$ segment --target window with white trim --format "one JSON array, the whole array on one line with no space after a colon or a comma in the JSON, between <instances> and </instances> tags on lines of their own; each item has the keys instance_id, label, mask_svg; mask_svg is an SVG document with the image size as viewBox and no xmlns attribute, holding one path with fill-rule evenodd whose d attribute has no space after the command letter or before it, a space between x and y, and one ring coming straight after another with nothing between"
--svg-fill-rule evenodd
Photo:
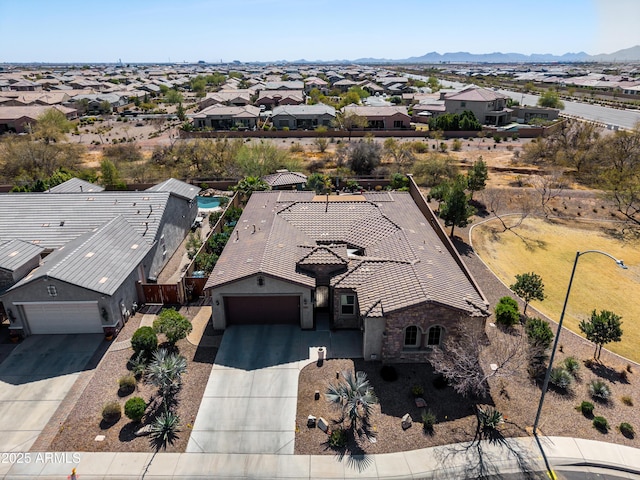
<instances>
[{"instance_id":1,"label":"window with white trim","mask_svg":"<svg viewBox=\"0 0 640 480\"><path fill-rule=\"evenodd\" d=\"M57 290L55 285L48 285L47 287L47 291L50 297L55 297L57 296Z\"/></svg>"},{"instance_id":2,"label":"window with white trim","mask_svg":"<svg viewBox=\"0 0 640 480\"><path fill-rule=\"evenodd\" d=\"M355 315L355 295L349 294L342 294L341 297L341 315Z\"/></svg>"}]
</instances>

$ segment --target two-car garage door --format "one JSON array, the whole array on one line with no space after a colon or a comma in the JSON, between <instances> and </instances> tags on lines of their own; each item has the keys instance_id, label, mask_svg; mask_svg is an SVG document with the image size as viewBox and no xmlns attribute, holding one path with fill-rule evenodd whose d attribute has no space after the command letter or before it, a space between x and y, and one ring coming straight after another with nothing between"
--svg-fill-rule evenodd
<instances>
[{"instance_id":1,"label":"two-car garage door","mask_svg":"<svg viewBox=\"0 0 640 480\"><path fill-rule=\"evenodd\" d=\"M21 305L24 311L31 334L57 334L80 333L103 333L97 301L88 302L43 302L25 303Z\"/></svg>"},{"instance_id":2,"label":"two-car garage door","mask_svg":"<svg viewBox=\"0 0 640 480\"><path fill-rule=\"evenodd\" d=\"M289 324L300 325L300 296L286 296L275 295L271 296L224 296L226 322L227 326L232 325L255 324Z\"/></svg>"}]
</instances>

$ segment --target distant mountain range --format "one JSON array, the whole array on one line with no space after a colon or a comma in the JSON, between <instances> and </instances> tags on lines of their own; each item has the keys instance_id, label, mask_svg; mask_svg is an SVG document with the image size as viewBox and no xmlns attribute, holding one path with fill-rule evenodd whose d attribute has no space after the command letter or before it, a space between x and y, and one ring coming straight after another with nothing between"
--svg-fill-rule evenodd
<instances>
[{"instance_id":1,"label":"distant mountain range","mask_svg":"<svg viewBox=\"0 0 640 480\"><path fill-rule=\"evenodd\" d=\"M299 60L291 63L356 63L360 64L435 63L547 63L594 62L640 62L640 45L607 54L590 55L584 52L572 53L566 53L562 55L542 54L534 54L528 55L517 53L503 53L499 52L483 54L474 54L467 52L453 52L441 54L436 52L431 52L421 56L402 59L361 58L353 60L338 60L330 62Z\"/></svg>"}]
</instances>

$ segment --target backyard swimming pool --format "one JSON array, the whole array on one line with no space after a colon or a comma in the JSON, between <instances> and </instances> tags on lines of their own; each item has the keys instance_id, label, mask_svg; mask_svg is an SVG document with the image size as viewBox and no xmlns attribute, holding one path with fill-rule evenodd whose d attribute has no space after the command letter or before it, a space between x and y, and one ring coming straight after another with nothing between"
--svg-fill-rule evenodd
<instances>
[{"instance_id":1,"label":"backyard swimming pool","mask_svg":"<svg viewBox=\"0 0 640 480\"><path fill-rule=\"evenodd\" d=\"M199 209L213 209L219 207L221 203L221 197L209 197L197 196L197 203Z\"/></svg>"}]
</instances>

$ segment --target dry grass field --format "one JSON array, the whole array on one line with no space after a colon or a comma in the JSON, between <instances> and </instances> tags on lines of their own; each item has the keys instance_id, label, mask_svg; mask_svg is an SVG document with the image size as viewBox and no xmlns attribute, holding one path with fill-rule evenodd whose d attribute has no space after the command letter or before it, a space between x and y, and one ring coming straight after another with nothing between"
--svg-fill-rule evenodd
<instances>
[{"instance_id":1,"label":"dry grass field","mask_svg":"<svg viewBox=\"0 0 640 480\"><path fill-rule=\"evenodd\" d=\"M530 218L513 232L503 232L498 222L493 220L477 226L472 233L473 246L480 257L506 285L514 283L516 274L533 271L542 276L545 287L546 300L531 305L556 321L560 316L576 252L590 250L601 250L625 261L628 270L620 269L611 259L599 254L588 254L580 256L564 321L567 328L579 333L578 323L589 317L592 310L610 310L622 316L624 334L621 342L609 344L608 349L635 361L640 361L640 324L637 320L640 316L640 305L637 300L640 296L640 240L626 238L611 224L597 224L575 221L567 222L558 220L548 221Z\"/></svg>"}]
</instances>

